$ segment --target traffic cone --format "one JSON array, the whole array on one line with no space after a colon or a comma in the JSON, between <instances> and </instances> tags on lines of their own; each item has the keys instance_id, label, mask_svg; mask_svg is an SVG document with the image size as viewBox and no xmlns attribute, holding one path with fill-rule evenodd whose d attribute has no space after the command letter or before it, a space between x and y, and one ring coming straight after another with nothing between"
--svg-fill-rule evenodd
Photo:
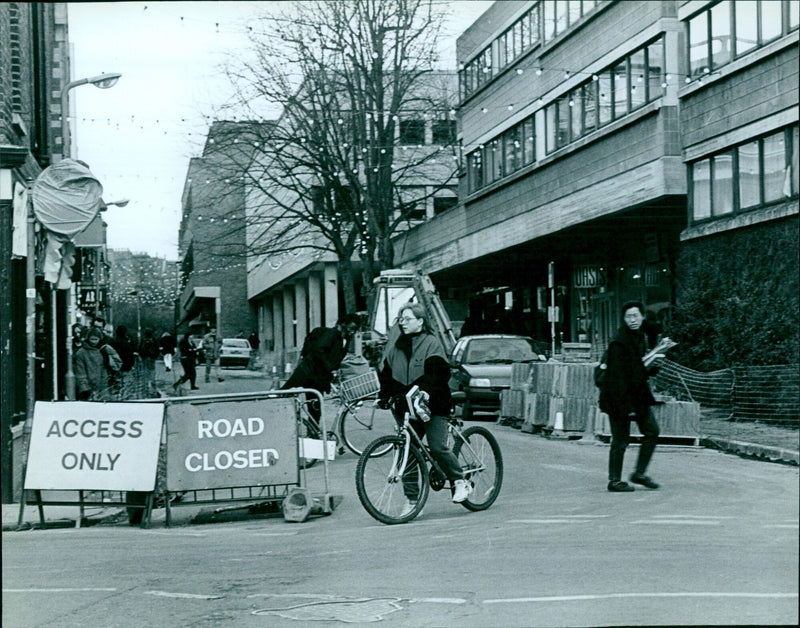
<instances>
[{"instance_id":1,"label":"traffic cone","mask_svg":"<svg viewBox=\"0 0 800 628\"><path fill-rule=\"evenodd\" d=\"M553 428L550 437L559 439L560 438L568 438L564 430L564 417L563 412L557 411L555 414L555 419Z\"/></svg>"}]
</instances>

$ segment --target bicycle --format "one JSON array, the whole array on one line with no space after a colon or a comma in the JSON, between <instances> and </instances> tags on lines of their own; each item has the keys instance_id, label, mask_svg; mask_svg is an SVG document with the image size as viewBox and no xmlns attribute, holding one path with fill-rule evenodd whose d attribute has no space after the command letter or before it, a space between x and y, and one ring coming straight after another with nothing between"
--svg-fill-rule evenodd
<instances>
[{"instance_id":1,"label":"bicycle","mask_svg":"<svg viewBox=\"0 0 800 628\"><path fill-rule=\"evenodd\" d=\"M396 524L410 522L421 512L429 495L429 488L439 492L446 485L446 476L410 423L414 410L418 389L415 385L407 395L409 411L405 412L403 421L394 434L377 438L365 448L358 461L356 471L356 488L361 503L372 517L385 524ZM503 477L503 459L498 443L489 430L481 426L464 427L462 419L450 416L448 430L453 442L453 450L465 475L473 490L469 497L461 504L470 511L480 511L489 508L499 496ZM464 401L464 393L455 393L460 403ZM417 496L415 500L410 499L409 495Z\"/></svg>"},{"instance_id":2,"label":"bicycle","mask_svg":"<svg viewBox=\"0 0 800 628\"><path fill-rule=\"evenodd\" d=\"M351 384L348 389L347 382L336 382L332 389L331 401L340 404L333 421L327 431L327 440L335 440L337 451L340 455L344 453L346 447L356 455L361 455L365 447L378 435L388 435L396 432L396 422L391 411L379 407L377 392L371 392L361 398L356 388ZM299 436L321 440L322 436L321 427L308 405L317 403L317 399L305 400L298 398L297 402L301 420ZM373 377L377 388L377 375L372 371L362 376L365 380ZM315 463L315 459L304 459L300 462L308 468Z\"/></svg>"}]
</instances>

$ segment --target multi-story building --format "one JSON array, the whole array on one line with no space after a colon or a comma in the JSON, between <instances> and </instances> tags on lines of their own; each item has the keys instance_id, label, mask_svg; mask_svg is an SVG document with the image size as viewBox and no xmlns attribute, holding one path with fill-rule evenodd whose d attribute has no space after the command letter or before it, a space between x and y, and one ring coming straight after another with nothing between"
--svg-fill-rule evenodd
<instances>
[{"instance_id":1,"label":"multi-story building","mask_svg":"<svg viewBox=\"0 0 800 628\"><path fill-rule=\"evenodd\" d=\"M321 325L332 326L346 309L342 287L347 280L336 253L326 249L325 239L313 230L302 235L305 240L316 240L318 248L298 246L295 250L269 251L259 247L262 217L274 210L274 204L255 186L248 194L248 247L257 253L250 258L248 268L248 297L258 310L258 330L265 349L274 352L275 361L292 363L309 330ZM391 149L393 177L390 184L395 202L394 219L403 218L396 231L404 231L446 212L457 204L457 154L454 150L456 123L452 104L456 96L455 75L451 72L436 72L427 75L414 86L412 103L394 115L394 137ZM350 260L357 310L362 311L366 308L360 257L357 249ZM323 189L309 174L308 189ZM353 143L353 138L341 139L344 148ZM291 196L294 190L283 190L275 193ZM359 185L367 185L362 171ZM282 206L290 204L292 199L283 199ZM368 111L368 117L381 114ZM276 124L287 124L283 119Z\"/></svg>"},{"instance_id":2,"label":"multi-story building","mask_svg":"<svg viewBox=\"0 0 800 628\"><path fill-rule=\"evenodd\" d=\"M729 233L754 241L761 230L794 228L794 252L797 248L797 117L798 19L796 2L631 2L542 0L494 3L456 42L460 68L459 134L466 163L460 181L460 205L401 236L396 244L401 264L426 270L443 294L470 299L470 329L524 332L546 341L588 342L597 353L618 325L620 303L633 298L643 300L654 317L667 319L677 296L676 265L686 246L701 251L716 234Z\"/></svg>"},{"instance_id":3,"label":"multi-story building","mask_svg":"<svg viewBox=\"0 0 800 628\"><path fill-rule=\"evenodd\" d=\"M241 161L231 152L234 146L244 146L253 123L218 121L212 124L208 134L202 156L190 160L182 200L183 215L179 233L179 261L181 276L181 294L178 307L178 333L200 334L215 326L222 337L232 337L242 332L247 336L255 327L253 308L248 302L247 289L245 223L245 186Z\"/></svg>"},{"instance_id":4,"label":"multi-story building","mask_svg":"<svg viewBox=\"0 0 800 628\"><path fill-rule=\"evenodd\" d=\"M26 392L33 392L41 399L53 399L64 382L53 372L54 354L60 354L63 361L63 343L54 352L52 311L61 312L58 336L63 339L64 293L45 289L38 290L36 313L36 355L42 358L37 373L35 391L26 383L26 232L26 209L24 193L27 182L34 179L62 153L59 91L70 81L67 33L67 3L34 3L0 2L0 148L0 311L0 420L2 500L7 503L18 493L20 448L12 446L12 426L19 426L26 416Z\"/></svg>"}]
</instances>

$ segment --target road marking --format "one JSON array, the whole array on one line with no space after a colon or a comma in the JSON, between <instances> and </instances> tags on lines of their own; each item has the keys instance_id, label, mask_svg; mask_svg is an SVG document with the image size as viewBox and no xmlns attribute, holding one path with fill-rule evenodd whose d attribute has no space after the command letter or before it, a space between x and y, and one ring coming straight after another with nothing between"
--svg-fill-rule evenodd
<instances>
[{"instance_id":1,"label":"road marking","mask_svg":"<svg viewBox=\"0 0 800 628\"><path fill-rule=\"evenodd\" d=\"M688 519L650 519L646 520L638 520L630 522L632 524L655 524L678 525L695 525L704 526L702 525L711 526L720 525L720 521L719 521Z\"/></svg>"},{"instance_id":2,"label":"road marking","mask_svg":"<svg viewBox=\"0 0 800 628\"><path fill-rule=\"evenodd\" d=\"M624 598L679 598L683 597L698 598L707 597L740 598L777 599L789 599L798 597L798 593L762 593L740 592L652 592L648 593L619 593L587 595L552 596L497 599L488 599L483 601L484 604L520 603L541 602L552 602L598 600Z\"/></svg>"},{"instance_id":3,"label":"road marking","mask_svg":"<svg viewBox=\"0 0 800 628\"><path fill-rule=\"evenodd\" d=\"M252 533L252 536L275 537L282 536L295 536L300 533L297 531L292 531L290 532L258 533Z\"/></svg>"},{"instance_id":4,"label":"road marking","mask_svg":"<svg viewBox=\"0 0 800 628\"><path fill-rule=\"evenodd\" d=\"M69 593L76 592L116 592L117 588L48 588L46 589L34 588L28 589L3 589L2 593L60 593L65 592Z\"/></svg>"},{"instance_id":5,"label":"road marking","mask_svg":"<svg viewBox=\"0 0 800 628\"><path fill-rule=\"evenodd\" d=\"M508 520L507 523L512 524L518 523L521 524L540 524L571 523L587 523L591 520L571 519L564 518L560 519L528 519Z\"/></svg>"},{"instance_id":6,"label":"road marking","mask_svg":"<svg viewBox=\"0 0 800 628\"><path fill-rule=\"evenodd\" d=\"M764 528L779 528L794 529L798 529L799 525L797 523L793 524L768 524L761 526Z\"/></svg>"},{"instance_id":7,"label":"road marking","mask_svg":"<svg viewBox=\"0 0 800 628\"><path fill-rule=\"evenodd\" d=\"M208 536L204 533L180 532L153 531L144 531L144 535L161 535L173 537L174 536L200 537Z\"/></svg>"},{"instance_id":8,"label":"road marking","mask_svg":"<svg viewBox=\"0 0 800 628\"><path fill-rule=\"evenodd\" d=\"M202 599L206 600L215 599L220 599L224 596L216 595L208 595L198 594L180 593L160 591L147 591L143 594L164 597L187 599Z\"/></svg>"},{"instance_id":9,"label":"road marking","mask_svg":"<svg viewBox=\"0 0 800 628\"><path fill-rule=\"evenodd\" d=\"M457 598L415 598L407 600L411 603L428 603L451 604L463 604L467 603L467 599Z\"/></svg>"}]
</instances>

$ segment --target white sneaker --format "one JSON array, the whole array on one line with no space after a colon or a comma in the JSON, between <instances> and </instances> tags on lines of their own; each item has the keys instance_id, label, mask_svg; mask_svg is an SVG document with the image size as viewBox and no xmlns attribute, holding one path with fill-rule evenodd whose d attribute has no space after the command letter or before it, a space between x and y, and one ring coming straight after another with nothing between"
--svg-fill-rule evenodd
<instances>
[{"instance_id":1,"label":"white sneaker","mask_svg":"<svg viewBox=\"0 0 800 628\"><path fill-rule=\"evenodd\" d=\"M460 503L466 500L473 490L471 484L464 479L459 479L454 482L455 491L452 499L453 503Z\"/></svg>"}]
</instances>

